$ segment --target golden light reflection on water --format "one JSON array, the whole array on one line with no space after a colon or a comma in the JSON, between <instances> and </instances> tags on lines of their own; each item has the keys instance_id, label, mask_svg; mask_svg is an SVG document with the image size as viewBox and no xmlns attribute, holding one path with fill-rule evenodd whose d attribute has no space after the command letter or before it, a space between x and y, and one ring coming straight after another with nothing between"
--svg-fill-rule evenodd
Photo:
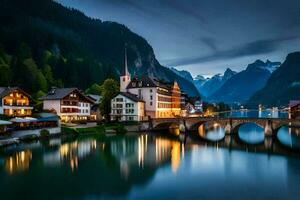
<instances>
[{"instance_id":1,"label":"golden light reflection on water","mask_svg":"<svg viewBox=\"0 0 300 200\"><path fill-rule=\"evenodd\" d=\"M180 142L176 141L172 141L168 139L158 138L156 138L155 143L155 147L156 163L159 164L167 160L171 157L171 164L172 170L175 174L176 173L180 165L181 159L181 146Z\"/></svg>"},{"instance_id":2,"label":"golden light reflection on water","mask_svg":"<svg viewBox=\"0 0 300 200\"><path fill-rule=\"evenodd\" d=\"M144 165L145 154L147 151L147 134L146 136L142 135L138 138L138 163L140 167L143 167Z\"/></svg>"},{"instance_id":3,"label":"golden light reflection on water","mask_svg":"<svg viewBox=\"0 0 300 200\"><path fill-rule=\"evenodd\" d=\"M75 141L71 143L62 144L59 149L59 151L60 159L61 163L65 162L69 163L69 165L73 171L78 168L79 162L79 160L84 158L94 151L97 147L97 143L96 140L90 140L86 141L80 141L82 142Z\"/></svg>"},{"instance_id":4,"label":"golden light reflection on water","mask_svg":"<svg viewBox=\"0 0 300 200\"><path fill-rule=\"evenodd\" d=\"M169 133L175 136L179 136L180 134L180 126L179 126L176 124L171 124L168 131L169 131Z\"/></svg>"},{"instance_id":5,"label":"golden light reflection on water","mask_svg":"<svg viewBox=\"0 0 300 200\"><path fill-rule=\"evenodd\" d=\"M28 170L30 165L30 162L32 158L32 153L30 150L26 150L24 151L18 152L11 156L5 159L5 169L9 174L13 174L19 172Z\"/></svg>"},{"instance_id":6,"label":"golden light reflection on water","mask_svg":"<svg viewBox=\"0 0 300 200\"><path fill-rule=\"evenodd\" d=\"M205 128L203 124L199 126L198 129L199 136L204 138L206 134L205 132Z\"/></svg>"},{"instance_id":7,"label":"golden light reflection on water","mask_svg":"<svg viewBox=\"0 0 300 200\"><path fill-rule=\"evenodd\" d=\"M201 124L198 128L198 133L201 138L205 138L207 139L208 134L213 133L215 135L219 134L221 130L221 125L217 123L213 123L213 124L208 123L206 124Z\"/></svg>"}]
</instances>

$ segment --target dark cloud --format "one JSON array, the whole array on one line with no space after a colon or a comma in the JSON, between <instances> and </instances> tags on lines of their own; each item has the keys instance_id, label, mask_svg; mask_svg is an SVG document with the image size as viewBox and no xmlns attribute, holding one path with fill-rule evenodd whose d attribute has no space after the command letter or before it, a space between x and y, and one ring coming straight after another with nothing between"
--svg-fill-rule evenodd
<instances>
[{"instance_id":1,"label":"dark cloud","mask_svg":"<svg viewBox=\"0 0 300 200\"><path fill-rule=\"evenodd\" d=\"M204 44L210 48L210 49L214 51L218 51L217 45L217 41L215 39L208 37L204 37L200 39L202 42Z\"/></svg>"},{"instance_id":2,"label":"dark cloud","mask_svg":"<svg viewBox=\"0 0 300 200\"><path fill-rule=\"evenodd\" d=\"M236 65L241 66L240 69L248 64L249 60L243 58L256 55L262 57L266 55L270 56L275 59L282 61L287 53L300 49L300 38L294 36L300 32L300 0L200 0L98 0L56 0L67 6L74 7L81 10L86 14L92 17L104 20L116 21L124 24L132 30L145 38L153 47L157 58L162 64L183 67L187 67L195 75L199 73L205 73L207 74L211 72L211 66L217 65L221 65L220 62L224 62L224 66ZM220 68L215 72L222 73L225 69ZM235 62L240 57L240 63ZM195 64L195 67L185 66ZM205 62L205 66L200 64Z\"/></svg>"},{"instance_id":3,"label":"dark cloud","mask_svg":"<svg viewBox=\"0 0 300 200\"><path fill-rule=\"evenodd\" d=\"M245 56L249 56L270 53L276 51L283 42L290 41L300 38L300 36L291 36L291 37L272 39L254 41L238 47L231 49L222 51L218 51L216 47L214 42L212 42L213 40L207 38L204 40L202 39L206 45L216 50L215 51L214 53L207 56L202 56L190 58L177 59L165 61L166 65L173 66L189 65L194 64L212 61L223 60L228 59L232 59Z\"/></svg>"}]
</instances>

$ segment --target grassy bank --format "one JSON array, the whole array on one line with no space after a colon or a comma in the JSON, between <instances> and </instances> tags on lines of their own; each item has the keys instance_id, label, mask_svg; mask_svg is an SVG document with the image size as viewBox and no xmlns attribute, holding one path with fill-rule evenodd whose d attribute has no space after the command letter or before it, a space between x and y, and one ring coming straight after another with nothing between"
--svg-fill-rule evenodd
<instances>
[{"instance_id":1,"label":"grassy bank","mask_svg":"<svg viewBox=\"0 0 300 200\"><path fill-rule=\"evenodd\" d=\"M108 130L112 130L116 131L117 134L122 134L126 133L125 125L118 123L108 123L110 124L105 124L94 127L82 128L63 127L62 128L62 133L65 134L91 134L89 133L98 134L105 134L105 131Z\"/></svg>"}]
</instances>

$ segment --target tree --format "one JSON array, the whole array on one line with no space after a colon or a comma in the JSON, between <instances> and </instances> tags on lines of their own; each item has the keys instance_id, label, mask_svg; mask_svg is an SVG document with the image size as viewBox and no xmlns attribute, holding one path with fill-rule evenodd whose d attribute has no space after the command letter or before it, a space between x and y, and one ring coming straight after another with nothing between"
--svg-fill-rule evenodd
<instances>
[{"instance_id":1,"label":"tree","mask_svg":"<svg viewBox=\"0 0 300 200\"><path fill-rule=\"evenodd\" d=\"M52 70L50 66L47 64L45 64L42 69L43 74L47 81L49 85L54 85L55 83L53 76Z\"/></svg>"},{"instance_id":2,"label":"tree","mask_svg":"<svg viewBox=\"0 0 300 200\"><path fill-rule=\"evenodd\" d=\"M10 84L11 80L11 66L10 68L11 62L11 56L8 56L4 51L4 50L0 44L0 75L0 85L5 86Z\"/></svg>"},{"instance_id":3,"label":"tree","mask_svg":"<svg viewBox=\"0 0 300 200\"><path fill-rule=\"evenodd\" d=\"M90 87L87 89L86 90L87 95L88 94L101 95L101 86L95 83L96 84L94 84Z\"/></svg>"},{"instance_id":4,"label":"tree","mask_svg":"<svg viewBox=\"0 0 300 200\"><path fill-rule=\"evenodd\" d=\"M111 105L111 101L114 96L118 94L119 90L119 86L117 82L113 79L106 79L102 85L101 86L101 93L102 99L100 105L100 110L105 119L110 120Z\"/></svg>"},{"instance_id":5,"label":"tree","mask_svg":"<svg viewBox=\"0 0 300 200\"><path fill-rule=\"evenodd\" d=\"M46 92L44 92L40 90L34 95L33 96L33 100L35 105L34 108L35 106L35 111L41 112L43 109L43 102L39 99L46 94L44 93Z\"/></svg>"},{"instance_id":6,"label":"tree","mask_svg":"<svg viewBox=\"0 0 300 200\"><path fill-rule=\"evenodd\" d=\"M43 74L39 69L36 75L36 79L37 89L40 90L44 91L45 93L47 90L47 81Z\"/></svg>"}]
</instances>

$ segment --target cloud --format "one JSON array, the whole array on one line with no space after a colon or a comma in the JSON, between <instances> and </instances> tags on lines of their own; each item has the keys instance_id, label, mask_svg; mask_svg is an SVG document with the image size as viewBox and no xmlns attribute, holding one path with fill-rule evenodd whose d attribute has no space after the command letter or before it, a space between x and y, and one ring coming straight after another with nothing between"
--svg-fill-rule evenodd
<instances>
[{"instance_id":1,"label":"cloud","mask_svg":"<svg viewBox=\"0 0 300 200\"><path fill-rule=\"evenodd\" d=\"M280 44L300 38L300 36L292 36L288 37L285 37L273 39L259 40L253 42L247 43L238 47L227 50L222 51L218 51L215 44L214 40L213 40L206 38L202 39L202 43L203 42L208 46L213 49L215 49L214 53L211 54L206 56L202 56L189 58L176 59L170 60L165 60L164 63L168 66L177 66L188 65L213 61L225 59L232 59L240 57L247 56L257 55L269 53L276 51L279 47Z\"/></svg>"},{"instance_id":2,"label":"cloud","mask_svg":"<svg viewBox=\"0 0 300 200\"><path fill-rule=\"evenodd\" d=\"M204 44L210 48L210 49L214 51L218 51L217 45L217 41L215 39L208 37L204 37L200 39L202 42Z\"/></svg>"}]
</instances>

